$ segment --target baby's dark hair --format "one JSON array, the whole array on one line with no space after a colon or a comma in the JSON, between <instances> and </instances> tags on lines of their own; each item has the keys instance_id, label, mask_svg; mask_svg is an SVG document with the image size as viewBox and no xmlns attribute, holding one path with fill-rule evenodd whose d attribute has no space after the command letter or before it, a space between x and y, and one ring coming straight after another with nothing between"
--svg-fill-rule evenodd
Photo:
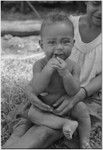
<instances>
[{"instance_id":1,"label":"baby's dark hair","mask_svg":"<svg viewBox=\"0 0 103 150\"><path fill-rule=\"evenodd\" d=\"M74 31L73 24L69 18L68 18L67 14L61 11L57 10L55 11L53 11L48 14L43 21L41 26L41 30L40 33L42 37L42 32L46 25L54 24L60 22L62 23L63 22L67 23L71 26L73 30L73 35L74 33Z\"/></svg>"}]
</instances>

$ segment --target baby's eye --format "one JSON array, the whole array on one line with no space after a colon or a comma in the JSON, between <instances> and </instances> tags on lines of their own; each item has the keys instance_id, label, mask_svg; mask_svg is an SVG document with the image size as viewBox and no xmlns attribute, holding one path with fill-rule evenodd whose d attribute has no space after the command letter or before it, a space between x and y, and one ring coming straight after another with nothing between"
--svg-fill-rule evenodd
<instances>
[{"instance_id":1,"label":"baby's eye","mask_svg":"<svg viewBox=\"0 0 103 150\"><path fill-rule=\"evenodd\" d=\"M69 44L70 43L70 39L63 39L62 42L62 44Z\"/></svg>"},{"instance_id":2,"label":"baby's eye","mask_svg":"<svg viewBox=\"0 0 103 150\"><path fill-rule=\"evenodd\" d=\"M48 44L51 45L55 45L56 43L56 41L48 41Z\"/></svg>"}]
</instances>

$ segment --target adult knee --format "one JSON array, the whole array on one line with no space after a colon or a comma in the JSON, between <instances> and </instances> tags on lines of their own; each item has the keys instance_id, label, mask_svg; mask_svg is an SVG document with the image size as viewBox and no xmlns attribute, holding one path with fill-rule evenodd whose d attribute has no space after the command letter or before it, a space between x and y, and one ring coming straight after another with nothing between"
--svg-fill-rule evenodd
<instances>
[{"instance_id":1,"label":"adult knee","mask_svg":"<svg viewBox=\"0 0 103 150\"><path fill-rule=\"evenodd\" d=\"M72 112L72 116L77 118L81 116L82 118L82 116L89 117L89 113L86 105L84 102L81 102L77 103L74 107Z\"/></svg>"}]
</instances>

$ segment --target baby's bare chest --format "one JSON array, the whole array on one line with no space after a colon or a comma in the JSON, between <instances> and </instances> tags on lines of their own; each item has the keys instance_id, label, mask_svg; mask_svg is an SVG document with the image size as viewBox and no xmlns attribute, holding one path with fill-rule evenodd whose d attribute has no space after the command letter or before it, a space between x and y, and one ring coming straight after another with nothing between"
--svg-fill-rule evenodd
<instances>
[{"instance_id":1,"label":"baby's bare chest","mask_svg":"<svg viewBox=\"0 0 103 150\"><path fill-rule=\"evenodd\" d=\"M56 73L54 73L51 77L51 79L49 83L48 88L45 90L48 91L50 93L62 93L60 92L64 91L63 79Z\"/></svg>"},{"instance_id":2,"label":"baby's bare chest","mask_svg":"<svg viewBox=\"0 0 103 150\"><path fill-rule=\"evenodd\" d=\"M47 88L45 89L46 95L42 97L42 100L49 105L51 105L57 101L61 96L65 94L65 90L63 85L63 81L62 78L61 78L57 75L53 74L53 76L52 76L49 84Z\"/></svg>"}]
</instances>

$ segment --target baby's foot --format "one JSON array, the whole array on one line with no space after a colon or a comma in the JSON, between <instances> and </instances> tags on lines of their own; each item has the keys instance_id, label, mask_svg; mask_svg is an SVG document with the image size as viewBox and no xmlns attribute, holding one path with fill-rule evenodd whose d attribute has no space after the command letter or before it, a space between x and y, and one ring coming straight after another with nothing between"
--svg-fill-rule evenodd
<instances>
[{"instance_id":1,"label":"baby's foot","mask_svg":"<svg viewBox=\"0 0 103 150\"><path fill-rule=\"evenodd\" d=\"M91 147L89 143L90 142L85 141L83 143L82 141L81 148L84 149L91 149Z\"/></svg>"},{"instance_id":2,"label":"baby's foot","mask_svg":"<svg viewBox=\"0 0 103 150\"><path fill-rule=\"evenodd\" d=\"M63 132L65 136L68 140L72 139L72 136L78 126L78 122L77 121L73 121L70 120L66 121L66 122L63 127Z\"/></svg>"}]
</instances>

